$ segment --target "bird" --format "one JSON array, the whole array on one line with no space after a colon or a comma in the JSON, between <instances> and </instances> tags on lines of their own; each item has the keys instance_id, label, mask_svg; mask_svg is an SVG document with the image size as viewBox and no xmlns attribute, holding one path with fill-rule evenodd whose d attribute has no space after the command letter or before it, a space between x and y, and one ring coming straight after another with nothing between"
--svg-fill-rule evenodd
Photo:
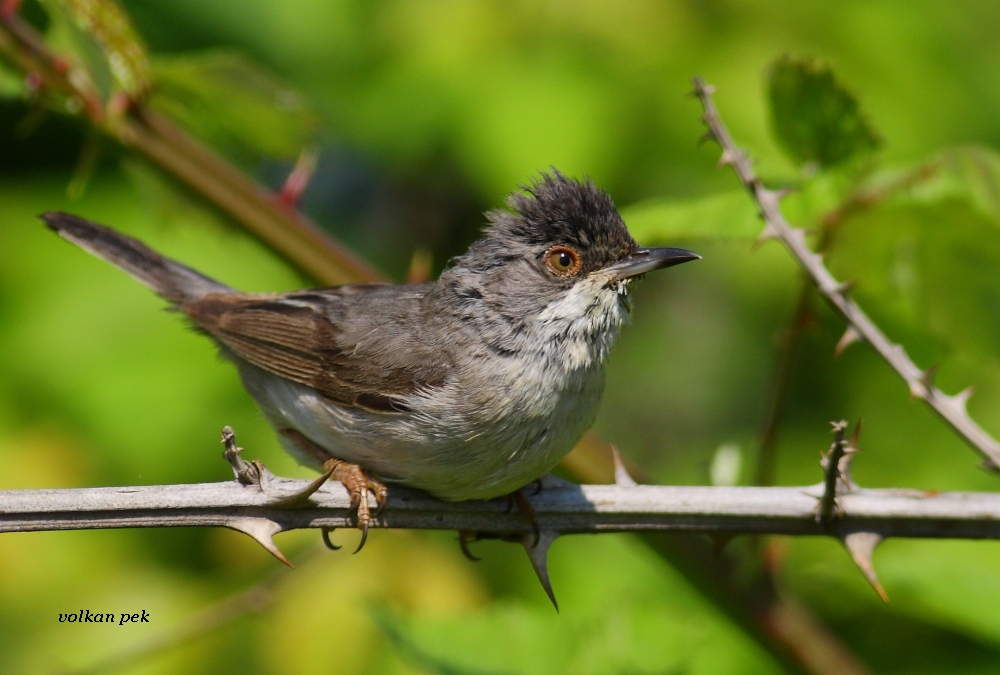
<instances>
[{"instance_id":1,"label":"bird","mask_svg":"<svg viewBox=\"0 0 1000 675\"><path fill-rule=\"evenodd\" d=\"M514 493L552 470L593 424L604 386L606 360L630 312L631 284L646 273L701 258L685 248L641 248L630 234L610 196L588 179L573 180L553 168L509 196L506 209L490 210L482 236L448 264L436 281L412 284L366 283L271 294L245 294L156 252L139 241L107 227L67 213L46 212L40 218L61 237L120 268L159 295L216 344L223 358L235 364L243 384L291 456L322 473L303 497L332 477L347 487L363 538L386 501L389 483L422 489L444 500L488 499ZM376 510L369 508L368 490L375 496Z\"/></svg>"}]
</instances>

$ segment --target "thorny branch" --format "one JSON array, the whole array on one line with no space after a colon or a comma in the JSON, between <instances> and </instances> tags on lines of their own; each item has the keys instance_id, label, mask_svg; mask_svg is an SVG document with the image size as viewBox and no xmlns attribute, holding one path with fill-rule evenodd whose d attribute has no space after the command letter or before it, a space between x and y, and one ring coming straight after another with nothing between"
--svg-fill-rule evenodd
<instances>
[{"instance_id":1,"label":"thorny branch","mask_svg":"<svg viewBox=\"0 0 1000 675\"><path fill-rule=\"evenodd\" d=\"M972 392L971 388L954 395L946 395L934 385L935 366L923 371L910 359L902 345L893 343L849 296L850 282L838 282L826 268L821 255L809 249L804 230L792 227L784 217L778 204L784 193L766 188L754 172L747 154L737 147L719 116L712 99L714 89L697 76L693 80L695 93L705 109L703 120L708 128L707 137L717 141L722 148L719 166L731 165L742 183L751 194L766 225L759 239L776 238L783 242L807 274L819 292L849 325L838 347L838 351L855 341L862 340L868 343L906 382L913 397L923 400L973 448L985 458L987 466L1000 471L1000 444L968 415L966 404Z\"/></svg>"},{"instance_id":2,"label":"thorny branch","mask_svg":"<svg viewBox=\"0 0 1000 675\"><path fill-rule=\"evenodd\" d=\"M665 530L708 533L756 533L798 535L839 535L860 530L877 531L884 536L944 538L1000 538L1000 493L934 492L900 489L860 489L837 496L845 515L825 522L817 522L817 504L823 493L823 484L804 487L745 487L578 485L551 479L537 496L530 497L540 528L564 534ZM328 484L315 493L308 508L287 509L270 506L271 502L301 490L310 481L272 477L264 489L231 482L144 486L0 491L0 532L14 532L147 527L228 527L249 534L273 551L272 535L292 529L354 527L349 497L341 485ZM446 503L422 493L393 486L385 511L373 521L373 528L464 530L504 537L519 537L532 531L517 511L508 511L504 500Z\"/></svg>"},{"instance_id":3,"label":"thorny branch","mask_svg":"<svg viewBox=\"0 0 1000 675\"><path fill-rule=\"evenodd\" d=\"M374 519L373 527L445 530L476 533L479 538L498 538L522 543L546 592L555 604L546 567L547 549L556 538L565 534L671 531L725 536L744 534L826 535L840 538L883 598L871 567L871 554L878 542L889 536L944 538L1000 538L1000 493L942 493L900 489L858 489L845 478L841 459L855 450L857 433L848 444L844 440L846 422L833 425L837 438L827 459L827 479L818 485L801 487L690 487L638 485L620 468L614 485L577 485L550 477L538 495L528 495L534 514L534 525L508 508L504 500L443 502L421 492L393 486L384 512ZM151 527L226 527L248 534L282 562L289 564L272 540L275 533L311 527L323 530L356 525L350 498L343 485L328 483L312 495L305 509L276 506L302 490L309 481L275 477L256 461L248 463L240 457L231 431L225 429L226 457L237 475L235 481L203 484L0 491L0 532ZM837 484L851 488L838 495Z\"/></svg>"}]
</instances>

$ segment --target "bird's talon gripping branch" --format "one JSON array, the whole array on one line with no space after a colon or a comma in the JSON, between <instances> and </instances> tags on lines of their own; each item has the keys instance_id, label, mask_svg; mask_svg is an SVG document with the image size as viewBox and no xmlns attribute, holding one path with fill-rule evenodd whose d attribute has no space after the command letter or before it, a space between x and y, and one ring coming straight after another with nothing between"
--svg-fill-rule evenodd
<instances>
[{"instance_id":1,"label":"bird's talon gripping branch","mask_svg":"<svg viewBox=\"0 0 1000 675\"><path fill-rule=\"evenodd\" d=\"M330 533L334 531L337 528L331 528L325 527L321 529L321 534L322 540L325 546L329 549L335 551L339 550L343 547L333 544L330 538Z\"/></svg>"},{"instance_id":2,"label":"bird's talon gripping branch","mask_svg":"<svg viewBox=\"0 0 1000 675\"><path fill-rule=\"evenodd\" d=\"M517 505L523 516L525 521L530 525L533 531L533 540L532 547L538 544L540 533L540 529L535 515L535 511L528 497L525 493L525 488L522 488L508 495ZM535 481L539 486L534 495L541 491L541 480Z\"/></svg>"},{"instance_id":3,"label":"bird's talon gripping branch","mask_svg":"<svg viewBox=\"0 0 1000 675\"><path fill-rule=\"evenodd\" d=\"M458 540L460 548L464 556L473 562L477 562L482 559L472 553L467 545L471 542L477 541L481 538L477 533L469 531L459 531L458 536Z\"/></svg>"},{"instance_id":4,"label":"bird's talon gripping branch","mask_svg":"<svg viewBox=\"0 0 1000 675\"><path fill-rule=\"evenodd\" d=\"M303 490L281 501L281 505L290 507L303 506L307 503L309 497L331 478L342 483L350 494L350 510L357 512L357 526L362 532L361 542L355 553L364 545L373 516L377 516L384 509L388 492L386 486L359 466L330 456L326 451L295 430L287 429L281 432L283 436L317 460L322 462L322 474ZM370 510L368 496L370 490L375 498L376 506L374 514Z\"/></svg>"}]
</instances>

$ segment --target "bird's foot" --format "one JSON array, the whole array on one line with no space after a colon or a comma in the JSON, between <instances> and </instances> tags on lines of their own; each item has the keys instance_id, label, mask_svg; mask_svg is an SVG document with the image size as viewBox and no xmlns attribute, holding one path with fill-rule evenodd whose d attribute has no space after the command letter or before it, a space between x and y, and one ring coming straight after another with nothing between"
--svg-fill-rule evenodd
<instances>
[{"instance_id":1,"label":"bird's foot","mask_svg":"<svg viewBox=\"0 0 1000 675\"><path fill-rule=\"evenodd\" d=\"M359 552L365 544L368 532L373 516L377 516L384 508L387 497L387 487L369 474L358 465L331 458L324 465L324 476L338 480L343 484L348 491L351 499L351 508L357 512L357 526L362 532L361 540L355 552ZM370 509L368 495L369 490L374 495L376 503L374 514Z\"/></svg>"},{"instance_id":2,"label":"bird's foot","mask_svg":"<svg viewBox=\"0 0 1000 675\"><path fill-rule=\"evenodd\" d=\"M330 456L327 451L294 430L283 430L282 434L313 457L322 462L322 474L301 490L293 494L282 498L276 505L289 508L299 508L307 505L310 496L332 478L342 483L348 491L351 501L351 509L357 513L357 527L362 533L361 540L355 552L360 551L366 542L367 534L373 518L383 511L387 497L387 487L358 465L347 462ZM374 513L370 508L368 496L369 491L374 495L376 503Z\"/></svg>"}]
</instances>

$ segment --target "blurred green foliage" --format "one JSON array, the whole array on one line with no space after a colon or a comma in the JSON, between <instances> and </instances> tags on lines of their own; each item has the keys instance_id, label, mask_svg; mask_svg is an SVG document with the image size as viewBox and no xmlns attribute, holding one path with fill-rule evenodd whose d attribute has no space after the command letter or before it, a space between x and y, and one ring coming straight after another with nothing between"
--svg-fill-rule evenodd
<instances>
[{"instance_id":1,"label":"blurred green foliage","mask_svg":"<svg viewBox=\"0 0 1000 675\"><path fill-rule=\"evenodd\" d=\"M828 263L838 278L859 280L853 296L923 366L942 363L938 382L947 393L975 384L970 413L995 435L1000 434L1000 71L995 41L1000 13L994 2L945 3L531 2L265 2L150 0L125 3L141 39L111 19L103 33L61 19L50 22L56 45L108 66L102 92L139 91L150 77L152 102L272 187L281 184L301 146L319 146L321 159L303 206L338 237L400 279L417 245L431 249L438 268L475 238L484 211L547 166L592 178L613 194L639 242L687 245L704 255L701 264L650 277L638 290L634 320L612 358L598 431L662 483L705 483L717 448L736 445L749 481L784 336L802 283L793 261L777 246L750 247L761 226L729 171L715 172L716 148L698 146L700 109L686 94L693 73L720 87L716 104L768 183L798 189L783 203L793 223L824 235ZM199 609L274 573L284 575L268 608L193 641L125 666L125 672L630 672L761 673L785 668L639 541L621 535L560 539L550 554L550 570L563 613L554 615L519 549L498 543L477 544L483 563L469 564L447 534L375 532L362 555L321 554L286 572L247 538L225 530L26 533L0 537L0 672L40 672L91 665L185 624ZM65 194L83 146L95 143L107 158L124 154L71 118L38 116L39 102L6 67L0 78L0 300L0 488L212 481L229 477L216 442L222 424L233 424L246 451L282 475L309 475L283 454L229 367L143 288L52 236L34 218L45 209L70 210L137 235L158 249L246 291L300 288L303 279L253 240L230 229L142 165L134 182L107 160L76 201ZM781 588L800 597L874 672L996 672L1000 660L996 542L889 541L874 559L893 604L883 607L835 541L779 538L770 544ZM975 469L976 457L927 410L908 398L905 386L863 345L831 358L843 326L819 302L795 359L778 446L780 484L816 484L828 420L865 418L855 477L862 485L937 490L995 490L996 478ZM149 627L58 624L57 614L79 609L150 612ZM288 533L277 543L296 560L316 543L314 533ZM111 4L46 2L96 14ZM45 15L29 0L21 12L41 27ZM829 171L842 160L860 171ZM148 44L151 71L137 55Z\"/></svg>"},{"instance_id":2,"label":"blurred green foliage","mask_svg":"<svg viewBox=\"0 0 1000 675\"><path fill-rule=\"evenodd\" d=\"M774 134L790 157L800 165L812 163L826 170L878 148L880 144L879 136L870 126L855 97L838 82L829 66L810 59L793 58L786 55L780 58L772 65L768 74L768 89Z\"/></svg>"}]
</instances>

